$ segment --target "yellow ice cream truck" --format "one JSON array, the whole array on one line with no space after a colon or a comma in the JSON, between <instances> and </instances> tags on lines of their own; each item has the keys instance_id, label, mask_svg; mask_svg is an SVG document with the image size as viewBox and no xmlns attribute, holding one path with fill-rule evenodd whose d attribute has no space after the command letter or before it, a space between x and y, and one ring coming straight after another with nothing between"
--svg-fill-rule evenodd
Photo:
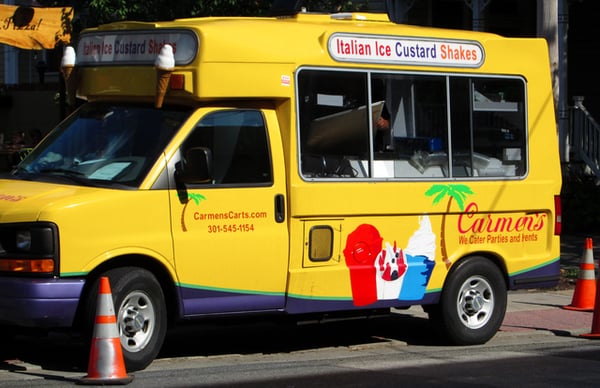
<instances>
[{"instance_id":1,"label":"yellow ice cream truck","mask_svg":"<svg viewBox=\"0 0 600 388\"><path fill-rule=\"evenodd\" d=\"M387 312L420 304L448 342L464 345L484 343L494 336L503 321L508 290L554 286L559 278L560 194L561 178L547 45L543 39L507 38L488 33L440 29L394 24L383 13L318 14L301 13L279 17L210 17L157 22L117 22L84 31L74 48L65 50L64 66L69 100L83 102L0 182L0 325L6 328L77 328L88 334L93 324L99 278L109 277L125 362L129 370L143 369L159 354L168 326L190 319L266 315L298 318L318 314Z\"/></svg>"}]
</instances>

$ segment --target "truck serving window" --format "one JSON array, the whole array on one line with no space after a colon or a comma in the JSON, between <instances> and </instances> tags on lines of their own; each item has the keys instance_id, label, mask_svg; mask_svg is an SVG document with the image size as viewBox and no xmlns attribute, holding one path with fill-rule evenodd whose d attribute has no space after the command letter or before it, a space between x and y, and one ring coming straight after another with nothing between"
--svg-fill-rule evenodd
<instances>
[{"instance_id":1,"label":"truck serving window","mask_svg":"<svg viewBox=\"0 0 600 388\"><path fill-rule=\"evenodd\" d=\"M467 75L423 74L336 71L305 69L298 73L299 140L301 159L301 173L306 178L366 178L429 179L491 177L498 179L522 177L527 173L525 82L521 77L498 77Z\"/></svg>"}]
</instances>

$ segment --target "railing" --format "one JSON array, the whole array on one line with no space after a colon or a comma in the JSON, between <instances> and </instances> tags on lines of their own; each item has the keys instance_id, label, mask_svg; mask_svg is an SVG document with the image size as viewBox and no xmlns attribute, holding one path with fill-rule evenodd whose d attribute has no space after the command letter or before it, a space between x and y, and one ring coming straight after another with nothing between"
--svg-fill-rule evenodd
<instances>
[{"instance_id":1,"label":"railing","mask_svg":"<svg viewBox=\"0 0 600 388\"><path fill-rule=\"evenodd\" d=\"M596 177L600 179L600 126L583 105L583 97L575 97L573 106L570 110L569 138L573 140L570 145L570 154L573 161L580 161L585 163Z\"/></svg>"}]
</instances>

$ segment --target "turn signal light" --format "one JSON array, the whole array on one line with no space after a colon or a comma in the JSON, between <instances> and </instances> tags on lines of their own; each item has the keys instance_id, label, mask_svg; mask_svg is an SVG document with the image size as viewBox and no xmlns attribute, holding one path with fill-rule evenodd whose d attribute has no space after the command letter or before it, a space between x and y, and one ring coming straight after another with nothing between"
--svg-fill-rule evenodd
<instances>
[{"instance_id":1,"label":"turn signal light","mask_svg":"<svg viewBox=\"0 0 600 388\"><path fill-rule=\"evenodd\" d=\"M0 260L0 271L5 272L32 273L52 273L54 270L54 260L46 258L47 259L4 259Z\"/></svg>"}]
</instances>

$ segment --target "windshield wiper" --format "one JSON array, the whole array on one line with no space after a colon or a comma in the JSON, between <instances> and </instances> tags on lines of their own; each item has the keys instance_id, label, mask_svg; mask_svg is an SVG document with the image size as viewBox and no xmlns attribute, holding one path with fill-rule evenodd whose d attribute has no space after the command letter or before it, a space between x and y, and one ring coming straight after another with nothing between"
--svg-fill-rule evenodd
<instances>
[{"instance_id":1,"label":"windshield wiper","mask_svg":"<svg viewBox=\"0 0 600 388\"><path fill-rule=\"evenodd\" d=\"M85 176L85 174L81 172L73 170L61 168L45 168L47 169L42 169L38 172L43 173L62 173L69 176L73 175L78 176Z\"/></svg>"},{"instance_id":2,"label":"windshield wiper","mask_svg":"<svg viewBox=\"0 0 600 388\"><path fill-rule=\"evenodd\" d=\"M85 174L80 171L70 170L67 168L45 168L40 170L41 173L54 172L63 173L61 174L70 175L85 176Z\"/></svg>"},{"instance_id":3,"label":"windshield wiper","mask_svg":"<svg viewBox=\"0 0 600 388\"><path fill-rule=\"evenodd\" d=\"M67 178L76 183L86 186L97 186L92 182L87 178L86 178L84 173L68 169L60 168L47 168L39 170L39 174L54 174L56 173L61 175L52 175L55 176L59 176Z\"/></svg>"},{"instance_id":4,"label":"windshield wiper","mask_svg":"<svg viewBox=\"0 0 600 388\"><path fill-rule=\"evenodd\" d=\"M29 175L31 174L30 171L25 168L18 165L11 170L10 169L11 174L16 175L14 174L18 175L22 174Z\"/></svg>"},{"instance_id":5,"label":"windshield wiper","mask_svg":"<svg viewBox=\"0 0 600 388\"><path fill-rule=\"evenodd\" d=\"M32 176L34 175L32 172L25 168L18 165L7 172L12 176L27 180L31 180Z\"/></svg>"}]
</instances>

